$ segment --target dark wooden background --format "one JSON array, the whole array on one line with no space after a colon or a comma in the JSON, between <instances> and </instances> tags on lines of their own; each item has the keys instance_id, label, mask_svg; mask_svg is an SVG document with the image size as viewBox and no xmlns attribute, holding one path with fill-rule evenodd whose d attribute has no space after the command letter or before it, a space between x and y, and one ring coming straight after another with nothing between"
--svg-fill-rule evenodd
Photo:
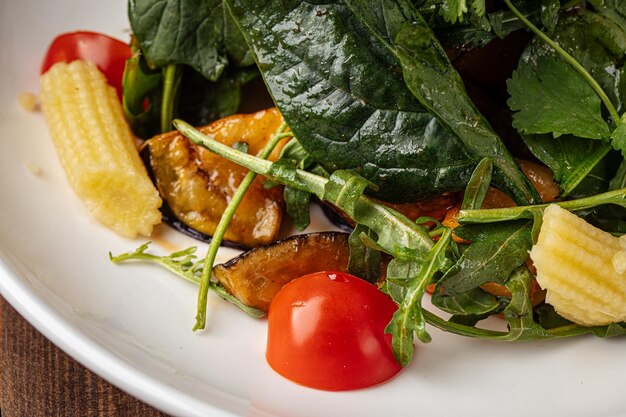
<instances>
[{"instance_id":1,"label":"dark wooden background","mask_svg":"<svg viewBox=\"0 0 626 417\"><path fill-rule=\"evenodd\" d=\"M4 299L0 296L0 417L47 417L51 416L66 417L89 416L108 417L113 416L166 417L166 415L120 390L88 370L55 346L18 314Z\"/></svg>"}]
</instances>

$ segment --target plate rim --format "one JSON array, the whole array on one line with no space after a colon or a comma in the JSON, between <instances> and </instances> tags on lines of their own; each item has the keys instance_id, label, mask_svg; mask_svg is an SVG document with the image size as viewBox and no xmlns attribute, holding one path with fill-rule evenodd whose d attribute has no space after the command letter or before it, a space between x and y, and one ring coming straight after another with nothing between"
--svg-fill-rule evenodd
<instances>
[{"instance_id":1,"label":"plate rim","mask_svg":"<svg viewBox=\"0 0 626 417\"><path fill-rule=\"evenodd\" d=\"M25 319L51 342L83 366L125 392L163 412L178 416L194 416L237 417L240 416L210 403L198 399L158 380L141 371L118 355L105 348L86 333L69 322L25 283L5 260L5 251L0 249L0 295Z\"/></svg>"}]
</instances>

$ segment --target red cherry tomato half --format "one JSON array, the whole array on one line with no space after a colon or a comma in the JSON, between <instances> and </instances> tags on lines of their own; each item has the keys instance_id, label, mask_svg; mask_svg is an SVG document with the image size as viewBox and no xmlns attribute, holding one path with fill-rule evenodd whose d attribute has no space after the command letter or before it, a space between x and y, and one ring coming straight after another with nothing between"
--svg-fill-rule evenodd
<instances>
[{"instance_id":1,"label":"red cherry tomato half","mask_svg":"<svg viewBox=\"0 0 626 417\"><path fill-rule=\"evenodd\" d=\"M122 79L126 61L131 55L131 49L126 43L103 34L92 32L81 31L62 34L55 38L50 45L42 63L41 74L45 73L53 64L60 62L70 62L76 60L83 60L93 62L104 73L110 85L116 88L120 97L122 92Z\"/></svg>"},{"instance_id":2,"label":"red cherry tomato half","mask_svg":"<svg viewBox=\"0 0 626 417\"><path fill-rule=\"evenodd\" d=\"M343 272L318 272L301 277L285 285L274 297L269 309L266 359L271 367L286 378L308 387L325 390L347 390L363 388L388 380L402 369L394 357L391 347L391 335L385 334L384 330L397 308L396 304L374 286L361 279Z\"/></svg>"}]
</instances>

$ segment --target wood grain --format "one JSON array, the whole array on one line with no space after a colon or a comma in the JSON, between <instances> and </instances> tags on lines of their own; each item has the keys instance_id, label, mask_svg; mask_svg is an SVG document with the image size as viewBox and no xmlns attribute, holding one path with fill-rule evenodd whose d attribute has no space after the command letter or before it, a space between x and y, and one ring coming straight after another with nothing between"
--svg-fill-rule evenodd
<instances>
[{"instance_id":1,"label":"wood grain","mask_svg":"<svg viewBox=\"0 0 626 417\"><path fill-rule=\"evenodd\" d=\"M84 367L67 355L48 340L16 312L4 299L0 296L0 417L7 417L90 416L106 417L115 416L167 417L166 415L118 389Z\"/></svg>"}]
</instances>

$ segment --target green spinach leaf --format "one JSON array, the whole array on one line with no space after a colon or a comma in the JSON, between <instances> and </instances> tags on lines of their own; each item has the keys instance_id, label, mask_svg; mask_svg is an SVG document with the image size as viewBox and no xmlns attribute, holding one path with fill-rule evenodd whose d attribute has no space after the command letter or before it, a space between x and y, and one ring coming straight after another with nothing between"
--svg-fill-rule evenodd
<instances>
[{"instance_id":1,"label":"green spinach leaf","mask_svg":"<svg viewBox=\"0 0 626 417\"><path fill-rule=\"evenodd\" d=\"M598 141L584 139L569 135L565 135L555 138L548 134L542 135L522 135L523 140L533 154L553 171L555 180L559 183L562 196L575 196L580 197L592 195L583 191L593 184L598 170L596 168L611 150L611 145ZM606 191L606 186L592 187L599 192Z\"/></svg>"},{"instance_id":2,"label":"green spinach leaf","mask_svg":"<svg viewBox=\"0 0 626 417\"><path fill-rule=\"evenodd\" d=\"M523 204L540 201L536 192L528 180L521 172L502 142L468 96L460 76L451 64L431 29L421 19L410 23L405 23L396 37L396 43L406 82L412 92L426 108L438 117L440 121L454 131L469 150L479 157L489 157L498 171L495 180L508 191L518 203Z\"/></svg>"},{"instance_id":3,"label":"green spinach leaf","mask_svg":"<svg viewBox=\"0 0 626 417\"><path fill-rule=\"evenodd\" d=\"M626 233L626 208L614 205L603 205L578 214L587 221L605 231L620 234ZM611 154L612 158L608 158L604 163L598 166L602 171L598 170L594 174L594 185L603 191L608 190L617 190L626 188L626 160ZM615 160L621 161L616 173L613 167L616 162Z\"/></svg>"},{"instance_id":4,"label":"green spinach leaf","mask_svg":"<svg viewBox=\"0 0 626 417\"><path fill-rule=\"evenodd\" d=\"M256 57L260 69L274 99L286 120L306 150L328 170L351 169L379 186L377 196L390 200L414 200L421 196L462 187L467 182L478 157L471 152L454 133L444 126L418 102L405 85L401 68L391 43L402 23L408 19L408 13L416 13L411 7L399 7L396 2L352 2L336 1L317 4L292 0L276 5L248 0L230 0L228 4Z\"/></svg>"},{"instance_id":5,"label":"green spinach leaf","mask_svg":"<svg viewBox=\"0 0 626 417\"><path fill-rule=\"evenodd\" d=\"M232 20L222 0L129 0L129 18L132 30L150 63L158 67L163 67L169 64L187 64L207 78L213 81L217 80L230 61L239 66L250 65L253 61L242 35Z\"/></svg>"},{"instance_id":6,"label":"green spinach leaf","mask_svg":"<svg viewBox=\"0 0 626 417\"><path fill-rule=\"evenodd\" d=\"M185 67L181 83L178 104L176 111L177 117L183 118L194 125L199 126L236 113L241 103L243 86L258 76L258 72L255 67L237 68L228 67L219 79L214 82L207 79L199 73L189 67Z\"/></svg>"}]
</instances>

